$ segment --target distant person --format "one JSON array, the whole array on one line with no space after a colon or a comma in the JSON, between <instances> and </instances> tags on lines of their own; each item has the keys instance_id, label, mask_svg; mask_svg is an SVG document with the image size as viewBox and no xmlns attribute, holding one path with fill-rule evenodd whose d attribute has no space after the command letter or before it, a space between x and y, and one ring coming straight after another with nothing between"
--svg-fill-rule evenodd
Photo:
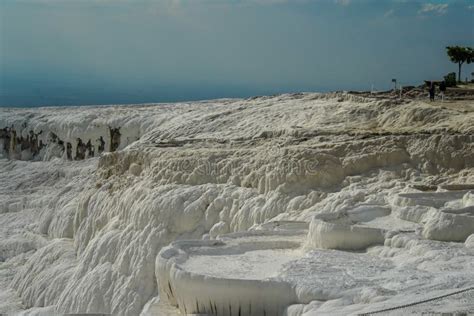
<instances>
[{"instance_id":1,"label":"distant person","mask_svg":"<svg viewBox=\"0 0 474 316\"><path fill-rule=\"evenodd\" d=\"M430 101L434 101L435 95L435 86L434 82L430 82L429 93Z\"/></svg>"},{"instance_id":2,"label":"distant person","mask_svg":"<svg viewBox=\"0 0 474 316\"><path fill-rule=\"evenodd\" d=\"M440 92L440 96L442 101L444 101L444 97L446 89L446 85L445 81L442 81L439 86Z\"/></svg>"}]
</instances>

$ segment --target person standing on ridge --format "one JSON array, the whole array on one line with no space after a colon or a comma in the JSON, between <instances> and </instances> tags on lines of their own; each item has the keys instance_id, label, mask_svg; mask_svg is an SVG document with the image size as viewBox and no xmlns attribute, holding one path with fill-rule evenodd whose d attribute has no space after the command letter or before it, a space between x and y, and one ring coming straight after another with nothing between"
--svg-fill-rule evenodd
<instances>
[{"instance_id":1,"label":"person standing on ridge","mask_svg":"<svg viewBox=\"0 0 474 316\"><path fill-rule=\"evenodd\" d=\"M435 86L434 81L433 83L431 80L430 85L429 91L430 101L434 101L435 91Z\"/></svg>"},{"instance_id":2,"label":"person standing on ridge","mask_svg":"<svg viewBox=\"0 0 474 316\"><path fill-rule=\"evenodd\" d=\"M441 100L444 101L444 97L446 89L446 85L445 81L442 81L439 86L440 92Z\"/></svg>"}]
</instances>

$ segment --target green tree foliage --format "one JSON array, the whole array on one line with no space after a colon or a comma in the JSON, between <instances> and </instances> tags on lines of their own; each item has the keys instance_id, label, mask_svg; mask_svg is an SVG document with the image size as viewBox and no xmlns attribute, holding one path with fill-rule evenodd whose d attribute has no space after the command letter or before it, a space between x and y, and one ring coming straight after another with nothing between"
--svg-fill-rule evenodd
<instances>
[{"instance_id":1,"label":"green tree foliage","mask_svg":"<svg viewBox=\"0 0 474 316\"><path fill-rule=\"evenodd\" d=\"M444 80L446 84L447 87L451 87L456 86L456 74L457 73L453 72L451 73L450 73L445 76L444 75Z\"/></svg>"},{"instance_id":2,"label":"green tree foliage","mask_svg":"<svg viewBox=\"0 0 474 316\"><path fill-rule=\"evenodd\" d=\"M447 49L447 53L451 61L458 64L458 81L461 81L461 67L463 63L465 63L469 64L474 61L474 49L469 47L453 46L447 46L446 49Z\"/></svg>"}]
</instances>

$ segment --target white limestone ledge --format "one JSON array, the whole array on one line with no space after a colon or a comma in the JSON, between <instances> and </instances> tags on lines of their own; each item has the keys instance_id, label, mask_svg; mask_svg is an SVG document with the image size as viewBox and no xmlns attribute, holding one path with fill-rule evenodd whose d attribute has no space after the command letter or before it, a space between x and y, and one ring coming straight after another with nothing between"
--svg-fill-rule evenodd
<instances>
[{"instance_id":1,"label":"white limestone ledge","mask_svg":"<svg viewBox=\"0 0 474 316\"><path fill-rule=\"evenodd\" d=\"M302 226L295 223L295 229L272 231L262 230L224 235L215 240L178 241L161 250L157 257L155 274L159 289L160 299L165 300L171 305L176 307L184 314L237 315L282 315L286 307L297 302L297 296L294 285L285 281L279 276L279 272L285 264L298 259L303 255L301 247L307 231L298 229ZM293 226L286 222L286 226Z\"/></svg>"},{"instance_id":2,"label":"white limestone ledge","mask_svg":"<svg viewBox=\"0 0 474 316\"><path fill-rule=\"evenodd\" d=\"M424 238L441 241L460 242L465 242L468 237L474 233L474 194L468 190L452 190L454 191L438 192L406 193L400 194L392 201L396 216L401 219L418 223L422 225L422 234Z\"/></svg>"},{"instance_id":3,"label":"white limestone ledge","mask_svg":"<svg viewBox=\"0 0 474 316\"><path fill-rule=\"evenodd\" d=\"M361 217L361 214L356 213L352 214L348 212L342 212L340 213L321 213L314 216L310 224L306 247L311 249L320 248L324 249L353 250L361 250L374 245L384 243L386 230L380 228L372 227L365 225L361 222L354 220ZM377 211L366 212L366 221L374 218L388 215L391 211L381 208Z\"/></svg>"}]
</instances>

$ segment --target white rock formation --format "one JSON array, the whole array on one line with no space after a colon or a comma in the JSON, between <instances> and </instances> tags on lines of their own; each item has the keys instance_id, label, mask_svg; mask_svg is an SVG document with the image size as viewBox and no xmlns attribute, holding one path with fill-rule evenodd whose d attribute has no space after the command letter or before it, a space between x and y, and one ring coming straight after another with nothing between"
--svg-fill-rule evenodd
<instances>
[{"instance_id":1,"label":"white rock formation","mask_svg":"<svg viewBox=\"0 0 474 316\"><path fill-rule=\"evenodd\" d=\"M384 230L377 228L361 225L351 221L347 215L335 213L322 213L316 215L311 222L309 230L308 243L308 247L313 248L335 249L346 250L358 250L365 249L370 246L378 244L383 244L385 239L385 234Z\"/></svg>"},{"instance_id":2,"label":"white rock formation","mask_svg":"<svg viewBox=\"0 0 474 316\"><path fill-rule=\"evenodd\" d=\"M453 241L464 242L468 236L474 233L474 207L470 205L472 193L470 191L460 190L461 191L421 193L411 193L401 194L394 199L398 210L398 216L403 219L420 223L423 223L423 233L424 238L445 241Z\"/></svg>"},{"instance_id":3,"label":"white rock formation","mask_svg":"<svg viewBox=\"0 0 474 316\"><path fill-rule=\"evenodd\" d=\"M298 301L293 285L278 278L278 271L285 264L299 257L302 253L296 249L301 245L302 235L278 232L270 233L264 231L233 236L229 235L222 241L178 241L163 249L158 255L156 265L156 275L160 293L170 304L179 308L183 314L256 315L282 315L285 307Z\"/></svg>"},{"instance_id":4,"label":"white rock formation","mask_svg":"<svg viewBox=\"0 0 474 316\"><path fill-rule=\"evenodd\" d=\"M135 105L135 106L40 108L40 109L0 109L0 311L48 315L53 313L110 313L119 315L157 314L157 306L168 311L174 308L165 302L163 280L176 282L175 295L186 302L182 307L208 304L205 294L220 307L231 305L233 312L248 313L238 298L250 299L254 292L244 292L248 280L255 285L266 283L260 301L275 302L271 297L279 297L277 311L291 315L338 312L345 314L372 311L406 302L407 297L422 299L473 285L472 213L474 183L474 111L462 112L419 102L371 100L347 94L297 94L179 104ZM260 247L235 257L250 263L237 271L231 282L220 283L221 274L206 287L214 260L224 268L232 268L226 257L233 257L217 254L210 262L205 255L182 266L175 262L163 270L156 264L159 251L178 240L206 240L195 244L201 246L221 240L226 245L229 232L234 240L245 240L249 231L284 235L284 231L309 229L308 234L297 234L295 243L306 246L283 253ZM461 312L474 309L469 300L446 298L444 310ZM278 243L283 250L294 237L285 236ZM273 259L280 264L278 270L264 268ZM432 196L416 189L438 189ZM174 273L171 267L174 264L186 272ZM202 249L191 249L193 254L202 254Z\"/></svg>"}]
</instances>

